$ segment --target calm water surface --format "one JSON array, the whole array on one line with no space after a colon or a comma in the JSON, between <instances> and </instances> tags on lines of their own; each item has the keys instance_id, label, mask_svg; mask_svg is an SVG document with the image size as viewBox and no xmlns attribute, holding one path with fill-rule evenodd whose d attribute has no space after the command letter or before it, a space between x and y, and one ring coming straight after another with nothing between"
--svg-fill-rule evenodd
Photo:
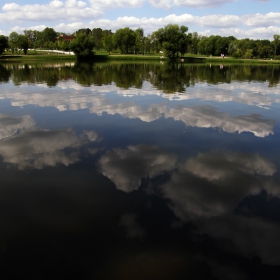
<instances>
[{"instance_id":1,"label":"calm water surface","mask_svg":"<svg viewBox=\"0 0 280 280\"><path fill-rule=\"evenodd\" d=\"M93 64L57 63L24 65L25 64L0 64L0 223L1 279L71 279L137 279L276 279L280 274L280 143L280 66L204 66L151 63L125 64L116 63Z\"/></svg>"}]
</instances>

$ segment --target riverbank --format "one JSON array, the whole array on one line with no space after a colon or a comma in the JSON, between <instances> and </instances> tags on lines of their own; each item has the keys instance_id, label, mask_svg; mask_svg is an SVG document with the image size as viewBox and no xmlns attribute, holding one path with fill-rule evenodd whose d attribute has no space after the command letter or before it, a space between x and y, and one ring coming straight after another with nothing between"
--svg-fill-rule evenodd
<instances>
[{"instance_id":1,"label":"riverbank","mask_svg":"<svg viewBox=\"0 0 280 280\"><path fill-rule=\"evenodd\" d=\"M212 57L192 55L187 55L180 58L173 58L180 63L207 63L216 64L214 63L223 64L274 64L280 64L280 60L264 59L239 59L228 57L223 58L219 57ZM0 55L0 61L17 62L21 62L54 61L76 61L76 56L66 54L51 52L37 52L36 54L18 55ZM121 61L160 61L168 61L169 59L165 57L161 54L148 54L144 55L140 54L136 55L108 54L102 52L95 55L93 61L110 61L114 60Z\"/></svg>"}]
</instances>

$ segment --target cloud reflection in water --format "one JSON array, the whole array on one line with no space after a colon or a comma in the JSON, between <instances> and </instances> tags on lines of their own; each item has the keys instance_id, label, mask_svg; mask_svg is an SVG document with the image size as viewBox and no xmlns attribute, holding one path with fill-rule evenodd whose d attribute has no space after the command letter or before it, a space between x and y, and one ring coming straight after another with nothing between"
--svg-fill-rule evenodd
<instances>
[{"instance_id":1,"label":"cloud reflection in water","mask_svg":"<svg viewBox=\"0 0 280 280\"><path fill-rule=\"evenodd\" d=\"M21 127L34 125L35 123L30 116L25 116L21 118L7 117L2 117L2 126L1 124L2 135L7 137L0 142L0 154L3 158L4 162L16 165L19 169L30 168L41 169L46 166L54 166L58 164L68 165L79 161L79 155L77 149L87 142L92 142L99 141L100 139L97 132L93 131L84 131L79 137L70 127L69 129L53 130L41 129L34 127L25 128L24 130L20 130L18 134L14 135L15 131ZM71 148L75 150L67 154L64 150L66 148Z\"/></svg>"}]
</instances>

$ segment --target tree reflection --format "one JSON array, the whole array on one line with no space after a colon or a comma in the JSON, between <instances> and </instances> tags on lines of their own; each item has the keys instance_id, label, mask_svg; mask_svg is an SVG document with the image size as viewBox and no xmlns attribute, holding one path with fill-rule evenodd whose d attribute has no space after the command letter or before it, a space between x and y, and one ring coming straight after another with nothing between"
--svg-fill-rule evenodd
<instances>
[{"instance_id":1,"label":"tree reflection","mask_svg":"<svg viewBox=\"0 0 280 280\"><path fill-rule=\"evenodd\" d=\"M253 81L268 82L269 87L277 86L280 81L280 66L238 65L199 65L167 62L161 63L154 62L144 63L146 62L130 63L108 62L106 63L78 62L71 66L67 66L67 63L63 64L46 64L22 65L18 64L4 65L0 65L1 81L8 81L10 76L14 84L19 85L22 83L44 83L50 87L56 86L59 81L63 81L69 79L73 79L83 86L100 85L108 85L114 83L118 87L123 89L136 88L142 88L145 81L149 82L156 88L166 93L184 93L188 87L193 86L199 82L207 82L208 84L229 83L236 81Z\"/></svg>"},{"instance_id":2,"label":"tree reflection","mask_svg":"<svg viewBox=\"0 0 280 280\"><path fill-rule=\"evenodd\" d=\"M9 78L11 74L11 71L7 69L1 64L0 65L0 83L7 82L9 81Z\"/></svg>"}]
</instances>

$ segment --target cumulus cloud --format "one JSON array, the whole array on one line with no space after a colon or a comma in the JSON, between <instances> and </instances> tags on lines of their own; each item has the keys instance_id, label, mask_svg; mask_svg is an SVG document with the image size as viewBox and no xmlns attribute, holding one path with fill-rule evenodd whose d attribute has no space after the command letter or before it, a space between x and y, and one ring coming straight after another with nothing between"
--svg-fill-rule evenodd
<instances>
[{"instance_id":1,"label":"cumulus cloud","mask_svg":"<svg viewBox=\"0 0 280 280\"><path fill-rule=\"evenodd\" d=\"M222 15L217 14L213 15L205 16L199 18L199 20L200 26L208 28L210 27L219 28L222 26L225 27L231 27L238 26L240 23L240 17L235 15Z\"/></svg>"},{"instance_id":2,"label":"cumulus cloud","mask_svg":"<svg viewBox=\"0 0 280 280\"><path fill-rule=\"evenodd\" d=\"M170 23L181 25L197 25L205 27L209 27L220 28L221 26L231 28L238 26L241 20L239 16L231 15L219 15L219 14L204 16L194 16L190 14L184 14L180 15L170 14L165 17L155 18L150 18L144 17L140 18L128 16L123 17L119 17L115 20L99 20L91 21L90 25L94 26L95 25L102 27L106 26L106 29L110 29L115 30L119 28L128 26L132 28L138 28L139 26L143 27L145 31L151 32L166 25Z\"/></svg>"},{"instance_id":3,"label":"cumulus cloud","mask_svg":"<svg viewBox=\"0 0 280 280\"><path fill-rule=\"evenodd\" d=\"M244 24L250 26L260 26L267 27L279 24L280 22L280 13L273 12L269 12L271 13L263 14L258 13L254 15L250 15L244 16L243 17L245 20Z\"/></svg>"},{"instance_id":4,"label":"cumulus cloud","mask_svg":"<svg viewBox=\"0 0 280 280\"><path fill-rule=\"evenodd\" d=\"M89 3L90 1L92 7L97 7L100 9L108 9L125 8L138 8L142 6L145 1L145 0L104 0L89 0Z\"/></svg>"},{"instance_id":5,"label":"cumulus cloud","mask_svg":"<svg viewBox=\"0 0 280 280\"><path fill-rule=\"evenodd\" d=\"M104 13L97 7L89 7L87 3L82 1L71 0L61 1L57 0L53 0L46 4L35 4L21 5L14 3L7 3L2 7L3 13L0 14L0 21L7 21L11 22L18 21L47 21L68 20L87 19L100 16Z\"/></svg>"},{"instance_id":6,"label":"cumulus cloud","mask_svg":"<svg viewBox=\"0 0 280 280\"><path fill-rule=\"evenodd\" d=\"M10 137L17 133L19 131L25 128L31 127L35 125L35 121L31 118L33 117L27 115L22 117L16 117L4 114L0 114L0 140Z\"/></svg>"},{"instance_id":7,"label":"cumulus cloud","mask_svg":"<svg viewBox=\"0 0 280 280\"><path fill-rule=\"evenodd\" d=\"M182 100L190 100L194 99L209 100L219 102L235 102L248 105L269 108L273 102L279 103L278 96L280 93L280 88L269 88L266 83L250 82L252 83L237 83L233 81L229 84L219 84L218 87L214 86L210 87L207 84L199 83L196 84L195 88L188 88L188 94L164 94L163 97L168 99L177 101Z\"/></svg>"},{"instance_id":8,"label":"cumulus cloud","mask_svg":"<svg viewBox=\"0 0 280 280\"><path fill-rule=\"evenodd\" d=\"M161 115L162 109L160 105L156 105L150 106L147 110L143 110L141 106L137 105L134 103L121 103L119 104L110 104L97 107L93 107L89 109L91 113L95 113L100 115L104 112L105 112L112 115L117 114L119 114L125 117L133 119L136 118L140 119L145 122L150 122L155 120L161 117Z\"/></svg>"},{"instance_id":9,"label":"cumulus cloud","mask_svg":"<svg viewBox=\"0 0 280 280\"><path fill-rule=\"evenodd\" d=\"M49 91L47 86L44 84L37 84L37 92L30 92L29 87L23 84L20 91L16 87L12 92L9 88L6 92L5 88L1 91L0 98L7 98L11 99L11 105L20 107L28 105L34 105L42 107L55 107L58 111L72 110L76 110L88 108L92 106L93 104L96 105L105 103L105 97L100 95L95 92L95 88L85 88L73 81L66 82L61 82L56 86L61 90L53 91ZM71 95L69 94L69 90L71 90ZM59 64L56 66L60 67ZM67 94L65 93L67 90Z\"/></svg>"},{"instance_id":10,"label":"cumulus cloud","mask_svg":"<svg viewBox=\"0 0 280 280\"><path fill-rule=\"evenodd\" d=\"M211 8L221 6L228 3L235 2L235 0L149 0L146 2L150 3L155 7L168 9L175 6L180 7L199 8Z\"/></svg>"},{"instance_id":11,"label":"cumulus cloud","mask_svg":"<svg viewBox=\"0 0 280 280\"><path fill-rule=\"evenodd\" d=\"M161 174L166 171L170 171L174 169L177 158L177 155L163 150L156 146L151 146L142 144L135 146L128 146L127 149L121 149L117 148L107 152L100 158L99 165L101 173L115 183L117 189L127 192L138 190L141 185L142 178L152 178Z\"/></svg>"},{"instance_id":12,"label":"cumulus cloud","mask_svg":"<svg viewBox=\"0 0 280 280\"><path fill-rule=\"evenodd\" d=\"M135 0L130 1L126 0L115 1L117 0L90 0L86 1L68 0L63 1L57 0L53 0L46 4L35 4L21 5L14 3L5 3L2 8L3 12L0 16L0 21L34 21L43 20L47 21L58 20L70 20L94 18L101 16L106 9L127 8L137 8L142 7L145 2L157 8L169 9L169 8L178 6L181 7L202 7L206 8L220 6L227 3L233 2L236 0L195 0L197 1L189 0Z\"/></svg>"},{"instance_id":13,"label":"cumulus cloud","mask_svg":"<svg viewBox=\"0 0 280 280\"><path fill-rule=\"evenodd\" d=\"M170 118L184 122L186 126L193 126L203 128L218 128L225 132L232 133L239 132L237 133L247 132L251 132L257 137L264 137L273 134L274 121L264 119L259 115L254 114L245 116L230 117L227 113L219 112L213 107L207 106L198 106L191 108L180 106L176 108L171 108L157 104L152 105L145 110L140 106L133 103L121 103L119 104L102 104L98 106L90 108L90 113L95 113L100 115L104 112L112 115L119 114L128 118L138 118L145 122L151 122L163 116L166 118Z\"/></svg>"},{"instance_id":14,"label":"cumulus cloud","mask_svg":"<svg viewBox=\"0 0 280 280\"><path fill-rule=\"evenodd\" d=\"M273 39L273 35L276 34L280 33L280 28L276 26L270 26L266 27L259 27L251 29L237 27L235 28L222 28L214 30L206 30L205 32L199 33L206 36L214 35L227 36L233 36L239 39L249 38L252 39L267 39L271 40Z\"/></svg>"},{"instance_id":15,"label":"cumulus cloud","mask_svg":"<svg viewBox=\"0 0 280 280\"><path fill-rule=\"evenodd\" d=\"M238 205L246 196L259 194L264 189L271 195L279 196L280 192L279 185L272 181L271 177L277 170L273 163L257 154L240 154L230 153L211 152L200 154L196 157L189 158L185 163L178 167L178 171L173 172L171 180L161 187L165 197L171 200L170 208L174 211L175 215L183 222L193 221L202 217L207 218L231 214Z\"/></svg>"},{"instance_id":16,"label":"cumulus cloud","mask_svg":"<svg viewBox=\"0 0 280 280\"><path fill-rule=\"evenodd\" d=\"M218 112L214 107L208 106L196 106L192 108L183 107L173 108L167 109L169 110L163 114L167 118L171 117L175 120L180 120L184 122L188 126L193 126L207 128L219 128L226 132L230 133L239 132L237 133L248 132L252 132L255 136L260 137L264 137L273 134L273 130L274 120L265 120L259 115L254 114L246 116L231 117L226 113Z\"/></svg>"},{"instance_id":17,"label":"cumulus cloud","mask_svg":"<svg viewBox=\"0 0 280 280\"><path fill-rule=\"evenodd\" d=\"M204 8L210 8L224 5L225 4L235 2L235 0L174 0L174 5L178 6L193 7L199 8L203 7Z\"/></svg>"},{"instance_id":18,"label":"cumulus cloud","mask_svg":"<svg viewBox=\"0 0 280 280\"><path fill-rule=\"evenodd\" d=\"M76 162L79 160L77 149L79 147L86 141L99 141L98 134L94 131L84 131L82 135L78 136L75 133L72 129L56 130L46 130L34 128L26 129L15 135L5 139L0 142L0 154L3 158L3 162L14 164L20 169L28 168L41 169L45 166L54 166L58 164L62 164L67 166ZM73 152L67 153L63 150L66 148L71 148L75 150Z\"/></svg>"}]
</instances>

